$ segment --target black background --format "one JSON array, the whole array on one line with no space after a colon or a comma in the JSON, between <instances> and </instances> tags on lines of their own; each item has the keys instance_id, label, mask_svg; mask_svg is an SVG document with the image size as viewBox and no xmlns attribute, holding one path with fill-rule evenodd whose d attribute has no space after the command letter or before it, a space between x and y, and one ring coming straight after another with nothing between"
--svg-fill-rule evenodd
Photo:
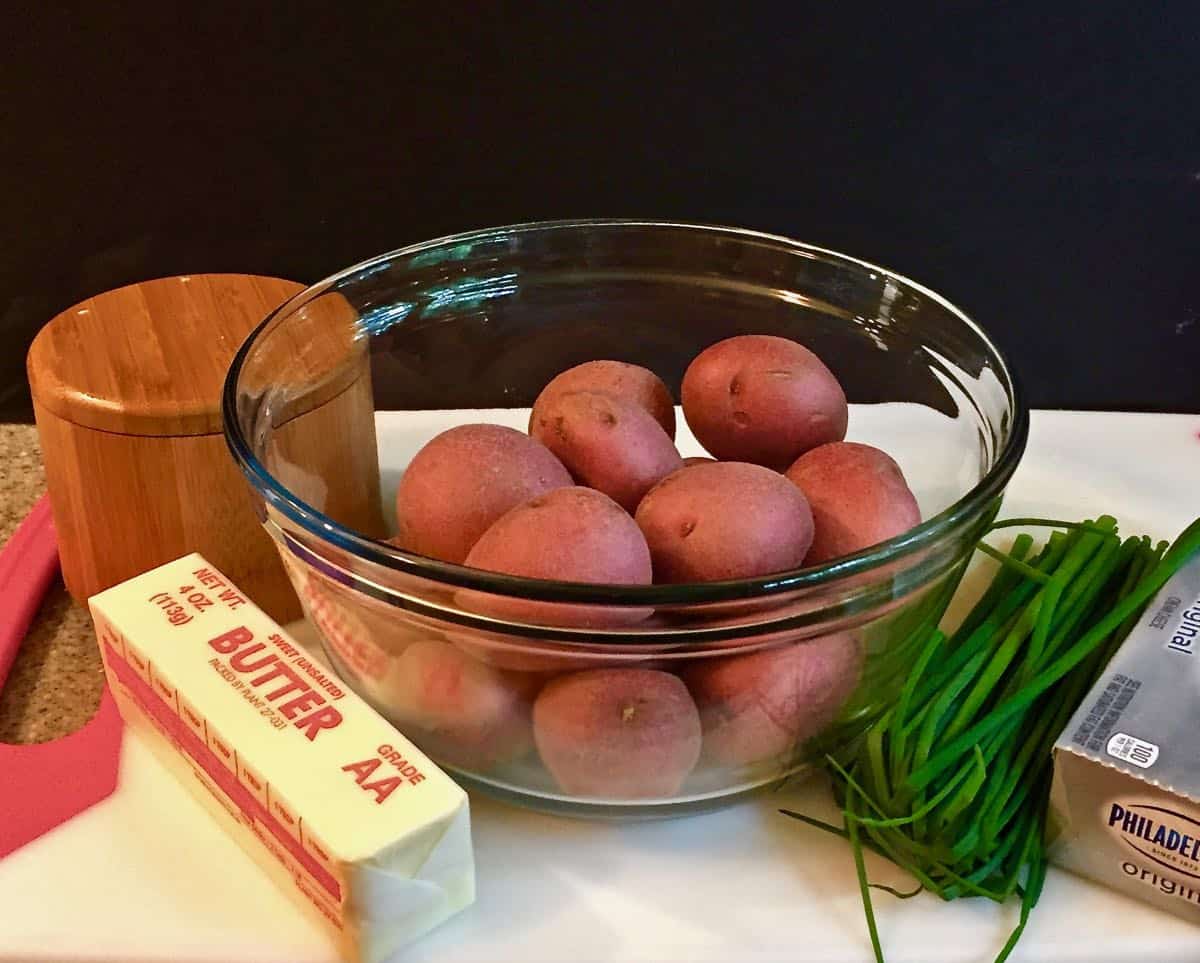
<instances>
[{"instance_id":1,"label":"black background","mask_svg":"<svg viewBox=\"0 0 1200 963\"><path fill-rule=\"evenodd\" d=\"M406 242L474 227L553 216L651 216L728 223L782 233L875 261L929 284L978 318L1012 356L1035 406L1200 411L1200 6L1191 0L1150 3L931 5L739 4L708 15L699 4L606 6L479 3L339 5L250 4L193 11L161 1L60 7L7 5L3 33L0 303L0 417L28 417L23 352L40 324L85 296L147 277L210 271L260 272L309 281Z\"/></svg>"}]
</instances>

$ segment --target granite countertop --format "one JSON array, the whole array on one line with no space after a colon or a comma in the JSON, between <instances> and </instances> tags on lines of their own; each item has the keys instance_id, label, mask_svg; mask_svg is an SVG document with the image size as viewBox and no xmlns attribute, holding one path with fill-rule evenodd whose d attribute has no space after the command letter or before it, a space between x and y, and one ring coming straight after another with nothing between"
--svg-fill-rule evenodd
<instances>
[{"instance_id":1,"label":"granite countertop","mask_svg":"<svg viewBox=\"0 0 1200 963\"><path fill-rule=\"evenodd\" d=\"M97 710L103 686L103 671L91 620L86 608L72 601L59 578L51 587L26 638L22 644L0 696L0 743L35 743L57 738L81 727ZM35 427L28 425L0 424L0 543L6 542L45 489L45 475Z\"/></svg>"}]
</instances>

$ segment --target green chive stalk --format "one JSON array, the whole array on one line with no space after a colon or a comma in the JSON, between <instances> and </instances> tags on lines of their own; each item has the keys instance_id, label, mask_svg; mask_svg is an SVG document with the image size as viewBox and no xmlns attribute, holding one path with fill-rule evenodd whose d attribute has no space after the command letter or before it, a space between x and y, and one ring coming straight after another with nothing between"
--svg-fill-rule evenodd
<instances>
[{"instance_id":1,"label":"green chive stalk","mask_svg":"<svg viewBox=\"0 0 1200 963\"><path fill-rule=\"evenodd\" d=\"M1055 528L1039 550L1029 533L1018 534L1007 552L981 541L979 551L1001 563L990 584L956 630L948 635L938 627L963 574L961 570L899 622L892 646L879 657L888 664L879 678L904 679L899 688L866 683L833 729L825 758L842 814L841 827L784 809L784 814L844 838L851 844L871 942L877 963L885 962L870 891L877 887L902 897L914 896L869 882L865 858L868 849L907 870L919 886L947 900L972 896L1003 902L1016 895L1021 899L1019 921L995 961L1003 963L1012 952L1042 891L1047 870L1045 840L1053 743L1155 593L1200 547L1200 518L1169 546L1144 537L1120 538L1116 519L1105 516L1080 523L1024 518L994 523L988 533L1021 525Z\"/></svg>"}]
</instances>

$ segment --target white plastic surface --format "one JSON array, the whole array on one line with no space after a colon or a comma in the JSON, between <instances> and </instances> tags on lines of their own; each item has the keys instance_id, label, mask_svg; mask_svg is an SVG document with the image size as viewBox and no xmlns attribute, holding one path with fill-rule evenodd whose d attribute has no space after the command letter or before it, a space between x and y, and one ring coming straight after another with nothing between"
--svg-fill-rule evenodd
<instances>
[{"instance_id":1,"label":"white plastic surface","mask_svg":"<svg viewBox=\"0 0 1200 963\"><path fill-rule=\"evenodd\" d=\"M514 961L865 961L871 956L849 850L842 842L777 814L781 805L829 818L834 814L820 780L785 793L760 796L724 811L663 822L623 825L584 822L524 812L474 795L471 802L478 877L478 903L402 955L404 960L443 963ZM333 963L332 947L138 743L128 741L117 795L72 822L0 862L0 960L253 961L257 963ZM1104 511L1118 515L1124 530L1171 538L1200 512L1200 416L1036 412L1028 453L1010 489L1005 515L1044 514L1075 519ZM1013 961L1194 963L1200 956L1200 928L1054 870ZM1016 919L1016 909L968 899L948 904L926 894L903 902L879 893L875 905L889 963L985 963L993 958ZM907 888L901 872L868 855L871 878Z\"/></svg>"}]
</instances>

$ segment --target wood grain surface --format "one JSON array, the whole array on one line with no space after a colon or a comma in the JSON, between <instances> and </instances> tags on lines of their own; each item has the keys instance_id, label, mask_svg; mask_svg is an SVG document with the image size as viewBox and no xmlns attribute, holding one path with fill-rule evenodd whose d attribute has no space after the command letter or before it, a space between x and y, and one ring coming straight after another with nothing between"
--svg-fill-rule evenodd
<instances>
[{"instance_id":1,"label":"wood grain surface","mask_svg":"<svg viewBox=\"0 0 1200 963\"><path fill-rule=\"evenodd\" d=\"M219 400L226 372L241 342L273 309L303 288L295 282L251 275L213 274L164 278L126 286L91 297L59 314L40 331L28 352L27 371L33 396L44 408L70 423L109 432L142 435L187 435L220 433L222 426Z\"/></svg>"},{"instance_id":2,"label":"wood grain surface","mask_svg":"<svg viewBox=\"0 0 1200 963\"><path fill-rule=\"evenodd\" d=\"M63 578L73 597L82 604L90 595L193 551L200 552L278 621L297 617L299 609L272 542L260 524L247 483L229 455L222 434L153 437L113 433L82 428L54 415L35 401L35 411L58 534Z\"/></svg>"},{"instance_id":3,"label":"wood grain surface","mask_svg":"<svg viewBox=\"0 0 1200 963\"><path fill-rule=\"evenodd\" d=\"M222 430L221 398L228 369L243 341L274 308L303 289L293 282L248 275L196 275L147 281L98 295L56 316L35 339L27 364L59 540L64 581L77 601L191 551L201 552L281 623L298 617L300 610L273 543L260 524L255 495L229 453ZM372 395L365 343L358 338L358 314L339 294L328 292L260 336L236 389L253 455L277 471L300 499L355 529L374 535L380 528Z\"/></svg>"}]
</instances>

